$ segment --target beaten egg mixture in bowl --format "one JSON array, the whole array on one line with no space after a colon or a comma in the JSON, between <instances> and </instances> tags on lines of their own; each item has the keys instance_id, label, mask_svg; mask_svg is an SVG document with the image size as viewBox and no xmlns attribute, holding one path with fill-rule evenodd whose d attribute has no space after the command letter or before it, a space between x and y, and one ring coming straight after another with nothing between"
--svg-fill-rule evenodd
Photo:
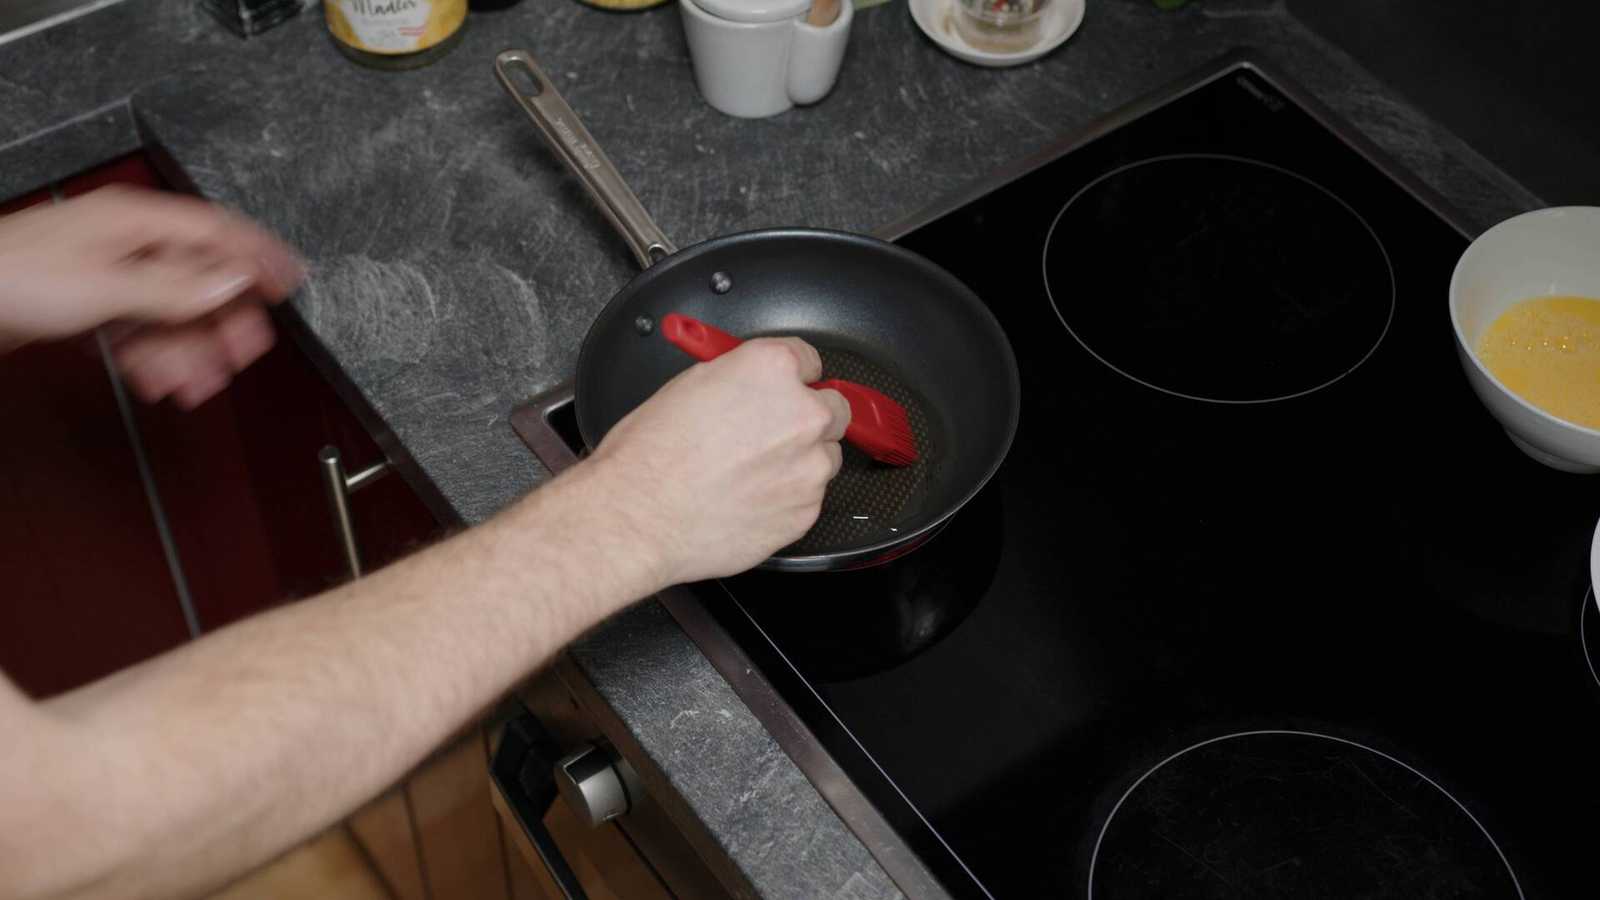
<instances>
[{"instance_id":1,"label":"beaten egg mixture in bowl","mask_svg":"<svg viewBox=\"0 0 1600 900\"><path fill-rule=\"evenodd\" d=\"M1457 263L1450 287L1450 311L1459 353L1471 386L1520 449L1536 460L1565 472L1600 473L1600 207L1563 207L1536 211L1510 218L1478 236Z\"/></svg>"}]
</instances>

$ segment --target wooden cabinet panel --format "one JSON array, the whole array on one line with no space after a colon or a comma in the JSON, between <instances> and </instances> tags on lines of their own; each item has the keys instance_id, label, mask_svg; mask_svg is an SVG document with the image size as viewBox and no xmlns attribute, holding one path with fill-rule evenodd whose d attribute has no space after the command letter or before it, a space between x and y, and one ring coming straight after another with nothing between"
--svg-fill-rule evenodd
<instances>
[{"instance_id":1,"label":"wooden cabinet panel","mask_svg":"<svg viewBox=\"0 0 1600 900\"><path fill-rule=\"evenodd\" d=\"M429 762L414 773L408 784L422 850L423 865L433 900L503 900L507 896L506 873L501 854L500 837L490 799L487 760L482 735L475 729L470 735Z\"/></svg>"},{"instance_id":2,"label":"wooden cabinet panel","mask_svg":"<svg viewBox=\"0 0 1600 900\"><path fill-rule=\"evenodd\" d=\"M671 900L672 896L614 822L592 827L579 820L568 804L558 799L551 807L544 820L553 838L562 850L591 900Z\"/></svg>"},{"instance_id":3,"label":"wooden cabinet panel","mask_svg":"<svg viewBox=\"0 0 1600 900\"><path fill-rule=\"evenodd\" d=\"M508 887L512 900L562 900L559 890L542 865L536 865L525 858L509 831L506 820L502 817L501 825L503 853L505 857L508 871Z\"/></svg>"},{"instance_id":4,"label":"wooden cabinet panel","mask_svg":"<svg viewBox=\"0 0 1600 900\"><path fill-rule=\"evenodd\" d=\"M370 866L357 844L343 828L334 827L219 891L206 900L280 900L298 897L315 897L330 900L393 900L391 893Z\"/></svg>"},{"instance_id":5,"label":"wooden cabinet panel","mask_svg":"<svg viewBox=\"0 0 1600 900\"><path fill-rule=\"evenodd\" d=\"M349 817L348 824L353 836L360 843L397 900L428 900L410 813L407 803L404 786L400 785L390 789Z\"/></svg>"},{"instance_id":6,"label":"wooden cabinet panel","mask_svg":"<svg viewBox=\"0 0 1600 900\"><path fill-rule=\"evenodd\" d=\"M400 900L547 900L559 900L559 892L547 893L538 878L526 869L511 870L511 853L491 801L485 738L476 725L414 769L402 782L348 819L351 830Z\"/></svg>"}]
</instances>

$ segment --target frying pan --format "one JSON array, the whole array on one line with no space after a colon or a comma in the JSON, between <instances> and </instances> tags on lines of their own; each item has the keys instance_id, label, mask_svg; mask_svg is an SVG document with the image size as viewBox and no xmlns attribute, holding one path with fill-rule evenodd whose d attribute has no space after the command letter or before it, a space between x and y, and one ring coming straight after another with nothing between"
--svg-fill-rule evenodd
<instances>
[{"instance_id":1,"label":"frying pan","mask_svg":"<svg viewBox=\"0 0 1600 900\"><path fill-rule=\"evenodd\" d=\"M496 57L497 76L600 206L644 268L603 308L580 349L575 385L576 418L585 443L593 449L612 426L693 361L656 332L656 323L673 311L697 318L741 338L780 334L801 336L820 350L826 376L862 382L889 394L908 409L921 458L903 469L875 463L847 445L843 469L829 486L818 523L802 538L762 564L763 569L819 571L861 567L891 560L921 544L978 492L998 468L1009 448L1019 417L1020 389L1015 357L1003 331L980 299L955 277L917 254L867 236L810 228L772 228L717 237L679 251L654 222L528 51L508 50Z\"/></svg>"}]
</instances>

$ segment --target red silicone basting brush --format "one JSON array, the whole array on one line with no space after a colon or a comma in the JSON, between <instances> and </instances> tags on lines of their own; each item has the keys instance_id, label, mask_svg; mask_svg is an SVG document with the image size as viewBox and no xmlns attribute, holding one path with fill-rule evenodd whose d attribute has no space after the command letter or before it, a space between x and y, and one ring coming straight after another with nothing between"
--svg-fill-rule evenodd
<instances>
[{"instance_id":1,"label":"red silicone basting brush","mask_svg":"<svg viewBox=\"0 0 1600 900\"><path fill-rule=\"evenodd\" d=\"M849 402L852 417L844 438L877 461L898 466L907 466L916 462L918 454L908 415L903 406L878 390L858 383L834 379L825 379L809 385L816 389L834 389ZM742 344L740 339L691 317L672 312L661 320L661 333L672 344L699 361L710 361Z\"/></svg>"}]
</instances>

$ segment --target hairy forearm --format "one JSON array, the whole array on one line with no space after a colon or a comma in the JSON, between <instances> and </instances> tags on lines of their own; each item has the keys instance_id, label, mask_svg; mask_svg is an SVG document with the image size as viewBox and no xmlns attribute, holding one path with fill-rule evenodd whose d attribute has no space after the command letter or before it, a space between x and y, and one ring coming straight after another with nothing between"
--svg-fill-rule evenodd
<instances>
[{"instance_id":1,"label":"hairy forearm","mask_svg":"<svg viewBox=\"0 0 1600 900\"><path fill-rule=\"evenodd\" d=\"M472 715L578 634L621 606L659 587L662 568L610 501L603 473L586 463L489 523L336 591L239 623L128 671L42 705L34 783L54 786L50 797L35 798L34 825L0 818L5 828L30 827L25 846L0 846L0 884L31 884L42 895L114 896L182 893L200 889L271 856L338 818L402 774ZM7 878L6 866L27 866L27 879Z\"/></svg>"}]
</instances>

